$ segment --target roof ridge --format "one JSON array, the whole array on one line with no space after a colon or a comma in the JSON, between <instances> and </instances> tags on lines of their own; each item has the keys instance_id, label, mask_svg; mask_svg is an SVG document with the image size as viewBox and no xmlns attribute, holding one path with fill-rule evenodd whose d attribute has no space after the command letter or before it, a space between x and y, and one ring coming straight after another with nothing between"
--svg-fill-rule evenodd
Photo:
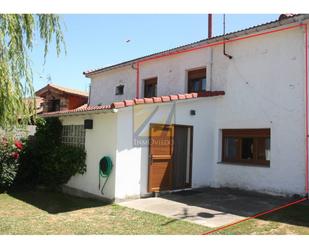
<instances>
[{"instance_id":1,"label":"roof ridge","mask_svg":"<svg viewBox=\"0 0 309 249\"><path fill-rule=\"evenodd\" d=\"M61 91L77 95L79 95L87 97L89 96L88 92L77 89L71 88L66 87L62 86L52 83L48 83L48 84L35 92L37 94L44 89L49 87L54 88Z\"/></svg>"},{"instance_id":2,"label":"roof ridge","mask_svg":"<svg viewBox=\"0 0 309 249\"><path fill-rule=\"evenodd\" d=\"M283 18L277 19L273 21L268 22L256 25L246 28L228 33L224 35L212 36L214 37L199 40L197 41L185 44L169 49L153 53L143 56L128 60L105 67L102 67L86 70L82 73L87 77L91 74L97 73L122 67L134 63L138 62L146 58L150 58L162 54L166 54L175 51L183 49L188 49L199 45L202 43L212 43L224 38L224 36L227 40L229 36L233 37L238 35L240 36L244 31L247 35L250 32L259 32L264 29L258 30L258 28L265 27L268 25L271 25L270 29L278 26L287 25L300 20L296 18L303 15L305 19L309 19L309 14L293 14L289 15L285 14Z\"/></svg>"}]
</instances>

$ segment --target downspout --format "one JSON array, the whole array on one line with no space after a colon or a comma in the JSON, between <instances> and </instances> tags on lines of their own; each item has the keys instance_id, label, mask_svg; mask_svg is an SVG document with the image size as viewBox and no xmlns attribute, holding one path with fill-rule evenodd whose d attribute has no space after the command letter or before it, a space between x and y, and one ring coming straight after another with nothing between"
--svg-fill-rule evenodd
<instances>
[{"instance_id":1,"label":"downspout","mask_svg":"<svg viewBox=\"0 0 309 249\"><path fill-rule=\"evenodd\" d=\"M208 39L212 38L212 14L208 14Z\"/></svg>"},{"instance_id":2,"label":"downspout","mask_svg":"<svg viewBox=\"0 0 309 249\"><path fill-rule=\"evenodd\" d=\"M212 91L213 79L213 49L211 46L210 51L210 68L209 72L210 70L209 75L210 73L209 78L209 90Z\"/></svg>"},{"instance_id":3,"label":"downspout","mask_svg":"<svg viewBox=\"0 0 309 249\"><path fill-rule=\"evenodd\" d=\"M140 66L139 62L137 62L136 77L137 82L136 83L136 98L137 98L141 97L139 95L139 87L140 89L139 85L140 77L139 72Z\"/></svg>"},{"instance_id":4,"label":"downspout","mask_svg":"<svg viewBox=\"0 0 309 249\"><path fill-rule=\"evenodd\" d=\"M226 53L226 46L225 39L226 41L225 34L225 14L223 14L223 54L230 59L232 59L232 56Z\"/></svg>"},{"instance_id":5,"label":"downspout","mask_svg":"<svg viewBox=\"0 0 309 249\"><path fill-rule=\"evenodd\" d=\"M306 185L305 183L306 189L306 198L308 198L309 192L309 165L308 161L309 149L309 143L308 139L309 139L308 119L308 74L308 25L306 24L304 24L305 32L305 92L305 106L305 129L306 149L306 161L305 159L306 165Z\"/></svg>"},{"instance_id":6,"label":"downspout","mask_svg":"<svg viewBox=\"0 0 309 249\"><path fill-rule=\"evenodd\" d=\"M89 92L87 106L91 105L90 104L90 100L91 92L91 82L89 85Z\"/></svg>"},{"instance_id":7,"label":"downspout","mask_svg":"<svg viewBox=\"0 0 309 249\"><path fill-rule=\"evenodd\" d=\"M213 69L213 49L214 48L210 47L210 60L209 77L209 89L211 92L212 88L212 83L213 79L212 75ZM212 37L212 14L208 14L208 39L211 39Z\"/></svg>"},{"instance_id":8,"label":"downspout","mask_svg":"<svg viewBox=\"0 0 309 249\"><path fill-rule=\"evenodd\" d=\"M136 66L135 68L133 63L132 65L132 69L136 70L136 98L139 98L139 84L140 78L139 74L140 62L138 62L137 61Z\"/></svg>"}]
</instances>

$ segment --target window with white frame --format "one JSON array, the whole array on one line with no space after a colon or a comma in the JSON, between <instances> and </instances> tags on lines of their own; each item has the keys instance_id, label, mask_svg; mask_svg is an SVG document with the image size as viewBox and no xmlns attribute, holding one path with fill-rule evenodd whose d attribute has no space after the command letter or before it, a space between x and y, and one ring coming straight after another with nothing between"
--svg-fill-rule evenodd
<instances>
[{"instance_id":1,"label":"window with white frame","mask_svg":"<svg viewBox=\"0 0 309 249\"><path fill-rule=\"evenodd\" d=\"M83 125L64 125L62 131L62 143L66 145L75 146L84 148L85 144L85 130Z\"/></svg>"}]
</instances>

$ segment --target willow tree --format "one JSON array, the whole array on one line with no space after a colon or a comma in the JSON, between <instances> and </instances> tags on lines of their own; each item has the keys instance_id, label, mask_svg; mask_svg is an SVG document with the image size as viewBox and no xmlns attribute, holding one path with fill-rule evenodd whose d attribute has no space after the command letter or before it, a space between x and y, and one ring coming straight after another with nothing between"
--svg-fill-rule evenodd
<instances>
[{"instance_id":1,"label":"willow tree","mask_svg":"<svg viewBox=\"0 0 309 249\"><path fill-rule=\"evenodd\" d=\"M34 45L38 39L42 41L44 45L44 51L41 52L45 62L50 45L55 42L57 56L65 47L61 25L59 16L51 14L41 14L36 15L28 14L1 14L0 17L0 128L7 130L17 125L27 123L35 114L35 104L34 91L32 81L31 61L29 57L29 52L34 49Z\"/></svg>"}]
</instances>

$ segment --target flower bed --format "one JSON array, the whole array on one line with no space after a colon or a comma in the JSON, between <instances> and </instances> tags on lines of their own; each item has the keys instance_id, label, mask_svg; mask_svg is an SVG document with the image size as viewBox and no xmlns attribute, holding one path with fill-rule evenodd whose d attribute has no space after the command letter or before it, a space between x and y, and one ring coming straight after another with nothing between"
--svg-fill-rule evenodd
<instances>
[{"instance_id":1,"label":"flower bed","mask_svg":"<svg viewBox=\"0 0 309 249\"><path fill-rule=\"evenodd\" d=\"M0 147L0 191L7 190L13 183L18 170L19 162L19 157L20 153L23 148L23 145L21 141L12 139L12 138L3 137L1 138Z\"/></svg>"}]
</instances>

